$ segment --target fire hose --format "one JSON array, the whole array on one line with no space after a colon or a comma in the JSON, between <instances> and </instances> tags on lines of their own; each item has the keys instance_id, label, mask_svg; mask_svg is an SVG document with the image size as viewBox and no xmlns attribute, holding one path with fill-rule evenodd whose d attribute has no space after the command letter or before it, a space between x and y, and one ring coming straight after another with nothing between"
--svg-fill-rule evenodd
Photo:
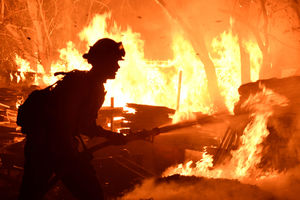
<instances>
[{"instance_id":1,"label":"fire hose","mask_svg":"<svg viewBox=\"0 0 300 200\"><path fill-rule=\"evenodd\" d=\"M157 127L150 130L144 130L134 133L130 133L125 136L126 140L126 142L128 142L136 140L145 140L149 141L149 137L152 142L154 137L162 133L165 133L176 130L189 127L196 125L201 125L220 121L220 118L216 117L216 115L205 115L201 117L199 117L195 120L190 120L177 123L160 127ZM83 150L81 153L93 154L95 152L101 149L112 145L116 145L116 144L112 139L93 146L88 148L85 146L84 142L80 136L79 138L83 146ZM49 187L45 188L45 193L46 193L58 182L60 178L56 175L48 182L48 186Z\"/></svg>"}]
</instances>

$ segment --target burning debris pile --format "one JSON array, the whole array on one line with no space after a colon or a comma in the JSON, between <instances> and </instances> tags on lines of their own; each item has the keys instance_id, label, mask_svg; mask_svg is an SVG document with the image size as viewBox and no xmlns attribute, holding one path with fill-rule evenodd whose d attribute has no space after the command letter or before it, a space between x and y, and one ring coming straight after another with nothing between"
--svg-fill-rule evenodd
<instances>
[{"instance_id":1,"label":"burning debris pile","mask_svg":"<svg viewBox=\"0 0 300 200\"><path fill-rule=\"evenodd\" d=\"M213 161L210 165L220 169L217 173L214 168L215 173L212 177L216 176L230 178L243 178L255 175L258 179L262 174L261 170L270 173L274 171L282 171L292 167L298 164L298 155L290 151L295 151L295 145L293 150L289 149L291 144L294 142L294 137L298 134L297 130L299 114L300 114L298 107L299 101L299 95L297 91L300 81L299 77L289 77L291 78L265 80L247 84L240 87L239 91L241 95L240 101L236 104L235 113L225 134L216 155L209 158ZM230 175L225 173L224 169L230 166L234 173ZM207 172L212 173L207 167ZM202 174L200 169L200 175L206 176Z\"/></svg>"},{"instance_id":2,"label":"burning debris pile","mask_svg":"<svg viewBox=\"0 0 300 200\"><path fill-rule=\"evenodd\" d=\"M145 181L142 185L137 186L135 190L125 195L123 199L137 199L141 198L168 199L198 199L202 198L209 199L282 199L296 199L296 193L299 188L299 184L291 184L299 181L300 177L295 171L299 170L299 162L300 158L299 151L300 135L299 128L299 120L300 112L299 108L300 98L299 90L300 86L300 77L290 77L281 79L271 79L261 80L243 85L239 88L240 98L234 109L235 115L230 118L230 122L218 149L214 155L211 155L206 152L202 153L202 159L196 162L190 161L184 164L168 168L163 174L163 178ZM278 181L277 185L270 182ZM217 187L217 192L211 192ZM265 192L267 189L271 193Z\"/></svg>"},{"instance_id":3,"label":"burning debris pile","mask_svg":"<svg viewBox=\"0 0 300 200\"><path fill-rule=\"evenodd\" d=\"M285 106L276 105L273 110L272 116L269 117L267 123L267 129L269 133L261 144L263 146L262 153L262 157L260 163L258 164L260 168L267 169L271 168L275 170L282 171L292 168L299 164L299 160L298 147L296 146L299 135L299 130L300 108L299 110L300 98L299 92L300 84L300 77L298 76L279 79L273 79L261 80L254 83L249 83L244 85L239 88L240 100L236 106L234 111L236 116L242 115L251 116L251 110L247 107L242 106L247 100L248 98L263 90L262 85L270 89L274 92L286 98ZM271 99L272 103L276 100Z\"/></svg>"},{"instance_id":4,"label":"burning debris pile","mask_svg":"<svg viewBox=\"0 0 300 200\"><path fill-rule=\"evenodd\" d=\"M288 106L288 99L276 93L269 89L262 87L260 91L250 96L246 101L241 104L242 108L249 111L248 115L241 118L237 115L234 116L232 122L229 126L227 131L215 156L209 155L204 151L202 160L195 163L196 167L191 167L192 162L188 162L185 166L181 165L177 167L168 169L165 174L166 175L174 173L179 173L183 175L189 175L204 176L218 178L226 178L244 180L248 180L255 179L268 174L272 174L275 169L269 167L266 171L262 171L259 165L261 161L263 153L263 143L269 134L268 126L269 118L273 116L277 107L281 108Z\"/></svg>"}]
</instances>

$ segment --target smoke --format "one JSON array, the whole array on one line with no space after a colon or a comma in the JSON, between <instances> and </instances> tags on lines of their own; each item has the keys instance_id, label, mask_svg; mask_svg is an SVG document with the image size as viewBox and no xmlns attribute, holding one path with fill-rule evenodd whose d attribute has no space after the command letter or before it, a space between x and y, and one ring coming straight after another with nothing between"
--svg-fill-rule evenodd
<instances>
[{"instance_id":1,"label":"smoke","mask_svg":"<svg viewBox=\"0 0 300 200\"><path fill-rule=\"evenodd\" d=\"M255 185L245 184L235 180L223 179L213 179L190 177L177 176L177 175L158 180L154 179L145 180L142 184L137 186L134 190L124 195L120 200L151 199L159 200L162 199L173 199L190 200L194 199L219 200L219 199L226 200L226 199L235 200L259 199L266 200L270 199L275 200L295 200L299 199L300 179L300 166L295 167L287 172L275 177L257 181Z\"/></svg>"},{"instance_id":2,"label":"smoke","mask_svg":"<svg viewBox=\"0 0 300 200\"><path fill-rule=\"evenodd\" d=\"M270 199L275 200L295 200L299 199L300 179L300 165L278 176L256 181L255 183L247 184L242 183L236 180L222 179L211 179L191 176L191 177L175 175L166 178L145 180L141 185L137 185L134 190L124 195L120 200L151 199L159 200L162 199L170 199L191 200L195 199L218 200L228 200L226 199L235 200L246 200L251 199L262 200L266 200Z\"/></svg>"},{"instance_id":3,"label":"smoke","mask_svg":"<svg viewBox=\"0 0 300 200\"><path fill-rule=\"evenodd\" d=\"M277 123L277 129L281 128L285 130L284 134L287 134L289 140L287 144L287 148L283 149L280 153L286 156L282 160L283 164L287 166L294 166L282 172L278 176L256 182L259 187L271 192L277 197L283 199L294 200L299 199L300 181L300 166L299 162L300 158L300 144L299 117L298 117L292 121L292 124L287 124L291 127L286 128L286 123Z\"/></svg>"},{"instance_id":4,"label":"smoke","mask_svg":"<svg viewBox=\"0 0 300 200\"><path fill-rule=\"evenodd\" d=\"M142 184L138 186L132 191L122 197L121 200L149 199L153 199L157 200L164 199L168 199L193 200L199 199L212 200L251 200L255 199L258 200L262 200L275 199L273 195L268 192L262 190L256 186L245 184L239 182L234 180L218 179L211 179L195 177L188 177L176 175L166 178L145 180Z\"/></svg>"},{"instance_id":5,"label":"smoke","mask_svg":"<svg viewBox=\"0 0 300 200\"><path fill-rule=\"evenodd\" d=\"M257 182L258 187L273 194L273 196L277 198L275 199L295 200L299 199L300 179L300 167L298 164L298 166L283 173L275 177L262 180Z\"/></svg>"}]
</instances>

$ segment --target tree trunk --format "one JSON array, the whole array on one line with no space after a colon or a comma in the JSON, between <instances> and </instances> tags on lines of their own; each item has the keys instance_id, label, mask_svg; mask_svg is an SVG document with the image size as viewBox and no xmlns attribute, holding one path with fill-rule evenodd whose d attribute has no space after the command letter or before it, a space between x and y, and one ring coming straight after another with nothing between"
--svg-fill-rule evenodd
<instances>
[{"instance_id":1,"label":"tree trunk","mask_svg":"<svg viewBox=\"0 0 300 200\"><path fill-rule=\"evenodd\" d=\"M291 6L294 10L297 15L298 19L298 23L300 27L300 4L299 0L291 0Z\"/></svg>"},{"instance_id":2,"label":"tree trunk","mask_svg":"<svg viewBox=\"0 0 300 200\"><path fill-rule=\"evenodd\" d=\"M50 69L50 62L49 58L50 56L51 42L47 27L46 21L40 0L27 0L27 2L28 12L31 18L35 32L36 33L32 33L33 46L34 52L37 52L38 59L38 63L42 64L47 73Z\"/></svg>"},{"instance_id":3,"label":"tree trunk","mask_svg":"<svg viewBox=\"0 0 300 200\"><path fill-rule=\"evenodd\" d=\"M263 30L264 38L264 44L260 45L259 46L261 50L263 55L263 59L262 66L260 72L260 79L272 78L272 73L270 73L272 69L271 68L271 64L269 52L269 44L268 29L268 25L269 25L268 21L268 17L265 4L266 4L266 0L260 0L262 12L263 12L264 22Z\"/></svg>"},{"instance_id":4,"label":"tree trunk","mask_svg":"<svg viewBox=\"0 0 300 200\"><path fill-rule=\"evenodd\" d=\"M250 60L250 56L248 52L245 49L242 43L242 39L245 38L241 35L243 34L238 34L239 46L240 50L241 66L241 83L243 84L251 82L251 73Z\"/></svg>"},{"instance_id":5,"label":"tree trunk","mask_svg":"<svg viewBox=\"0 0 300 200\"><path fill-rule=\"evenodd\" d=\"M226 108L224 98L221 96L218 85L217 77L214 64L211 59L210 60L209 54L204 41L203 38L203 34L200 32L194 33L194 30L189 28L189 26L174 12L167 7L165 2L162 0L155 0L164 10L170 17L173 20L180 26L186 35L186 37L190 40L192 45L194 49L198 54L204 66L208 82L208 91L213 102L215 107L215 110L222 110Z\"/></svg>"},{"instance_id":6,"label":"tree trunk","mask_svg":"<svg viewBox=\"0 0 300 200\"><path fill-rule=\"evenodd\" d=\"M240 51L241 71L241 83L243 84L247 83L251 81L251 75L250 60L250 56L246 49L244 48L243 41L245 39L247 39L247 35L246 28L239 20L236 25L236 30L238 34L238 39ZM237 9L239 14L243 19L243 21L248 21L248 14L249 8L251 1L249 0L239 0L238 5L235 9L236 10Z\"/></svg>"},{"instance_id":7,"label":"tree trunk","mask_svg":"<svg viewBox=\"0 0 300 200\"><path fill-rule=\"evenodd\" d=\"M0 17L1 15L0 19L0 23L2 23L4 20L5 8L5 4L4 0L1 0L1 12Z\"/></svg>"}]
</instances>

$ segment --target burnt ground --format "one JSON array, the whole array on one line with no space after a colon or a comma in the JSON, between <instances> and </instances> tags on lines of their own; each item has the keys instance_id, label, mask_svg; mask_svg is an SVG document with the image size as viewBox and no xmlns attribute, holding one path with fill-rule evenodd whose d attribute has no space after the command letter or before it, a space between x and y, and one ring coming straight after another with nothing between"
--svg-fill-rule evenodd
<instances>
[{"instance_id":1,"label":"burnt ground","mask_svg":"<svg viewBox=\"0 0 300 200\"><path fill-rule=\"evenodd\" d=\"M169 166L184 162L185 158L192 159L199 159L193 152L202 151L204 146L216 146L222 134L224 126L217 131L215 125L207 125L205 128L201 127L193 127L167 133L155 137L154 141L150 142L142 141L135 141L123 146L112 146L104 148L96 152L92 163L96 171L105 193L109 199L111 199L122 196L129 191L133 189L135 185L150 177L160 177L161 173ZM24 160L23 154L24 142L24 135L18 131L15 123L17 114L16 103L19 97L28 95L34 88L30 88L26 90L19 88L10 89L6 88L0 88L0 122L0 194L1 200L17 199L18 191L23 173L22 168ZM72 200L73 198L59 181L47 194L45 198L49 200L59 199ZM157 119L157 110L154 115L152 112L144 112L153 109L159 110L163 117L165 116L166 108L143 105L134 105L139 107L142 113L147 115L148 126L158 126L157 121L149 119ZM100 138L90 141L91 146L95 144L103 142ZM168 120L168 117L164 117L164 120ZM136 124L136 120L132 120Z\"/></svg>"},{"instance_id":2,"label":"burnt ground","mask_svg":"<svg viewBox=\"0 0 300 200\"><path fill-rule=\"evenodd\" d=\"M156 137L153 142L149 142L140 140L131 142L123 146L111 146L101 149L95 153L92 163L96 171L105 193L108 198L112 199L123 196L134 189L135 185L140 184L146 179L153 177L160 177L160 174L168 167L175 164L182 163L187 157L193 159L190 152L196 152L202 150L204 146L218 145L217 137L219 138L214 131L215 125L204 127L193 127L171 132L166 134L162 134ZM0 173L0 195L3 200L17 199L18 191L22 175L24 141L20 141L25 137L20 133L15 131L15 127L11 124L2 124L0 127L1 162ZM59 199L70 200L74 199L65 187L59 181L47 194L45 200L54 200ZM90 145L92 146L103 141L101 138L90 141Z\"/></svg>"},{"instance_id":3,"label":"burnt ground","mask_svg":"<svg viewBox=\"0 0 300 200\"><path fill-rule=\"evenodd\" d=\"M263 190L256 186L247 184L243 184L236 180L204 178L203 177L187 176L174 175L167 177L162 178L150 179L145 181L140 185L135 188L135 190L125 195L121 200L138 199L169 199L192 200L204 199L207 200L254 200L275 200L279 198L277 198L269 192Z\"/></svg>"}]
</instances>

